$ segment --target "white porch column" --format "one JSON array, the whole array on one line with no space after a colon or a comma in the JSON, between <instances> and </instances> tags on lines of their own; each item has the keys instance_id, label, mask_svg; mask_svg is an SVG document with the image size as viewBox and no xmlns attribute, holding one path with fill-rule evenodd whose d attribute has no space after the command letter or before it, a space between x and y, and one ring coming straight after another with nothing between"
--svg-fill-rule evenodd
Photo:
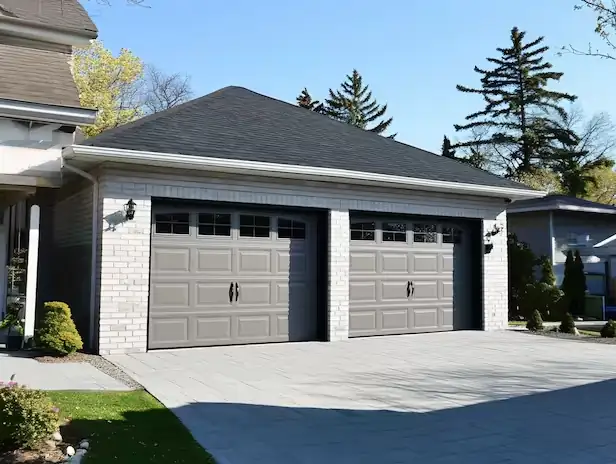
<instances>
[{"instance_id":1,"label":"white porch column","mask_svg":"<svg viewBox=\"0 0 616 464\"><path fill-rule=\"evenodd\" d=\"M25 313L24 336L24 342L28 342L34 335L35 318L37 294L37 283L39 244L40 207L37 205L32 205L30 209L30 220L28 248L26 284L26 300Z\"/></svg>"}]
</instances>

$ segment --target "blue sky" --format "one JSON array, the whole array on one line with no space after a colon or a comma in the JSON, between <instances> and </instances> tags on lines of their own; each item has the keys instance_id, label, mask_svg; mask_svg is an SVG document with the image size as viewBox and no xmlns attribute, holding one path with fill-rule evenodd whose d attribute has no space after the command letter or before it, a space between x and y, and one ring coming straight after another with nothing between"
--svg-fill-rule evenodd
<instances>
[{"instance_id":1,"label":"blue sky","mask_svg":"<svg viewBox=\"0 0 616 464\"><path fill-rule=\"evenodd\" d=\"M510 29L514 26L526 31L528 39L544 35L554 69L566 73L557 88L578 95L578 102L588 116L606 110L616 120L616 94L613 83L616 72L616 62L572 55L557 56L562 45L573 44L583 48L600 42L593 33L592 12L574 11L575 0L519 0L508 2L501 0L441 1L399 0L378 2L363 0L315 0L293 1L271 0L146 0L150 8L126 6L123 0L112 0L113 7L100 6L95 0L86 0L85 4L100 30L100 37L106 46L117 52L122 47L128 48L144 60L168 72L181 72L190 75L196 97L229 85L238 85L291 103L305 85L315 97L325 96L328 87L336 87L353 68L358 69L381 103L387 103L394 120L392 130L400 141L438 152L444 133L456 137L452 124L462 122L465 115L483 107L480 97L462 94L455 89L456 84L479 85L478 75L473 72L474 65L484 66L487 56L496 56L495 47L508 45Z\"/></svg>"}]
</instances>

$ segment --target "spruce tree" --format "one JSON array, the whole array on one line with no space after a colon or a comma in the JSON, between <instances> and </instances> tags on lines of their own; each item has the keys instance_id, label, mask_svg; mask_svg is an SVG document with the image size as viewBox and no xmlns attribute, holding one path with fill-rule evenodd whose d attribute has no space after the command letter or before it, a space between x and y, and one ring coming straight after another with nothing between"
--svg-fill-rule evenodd
<instances>
[{"instance_id":1,"label":"spruce tree","mask_svg":"<svg viewBox=\"0 0 616 464\"><path fill-rule=\"evenodd\" d=\"M324 113L324 105L318 100L313 100L306 87L301 92L296 99L298 106L313 111L320 113Z\"/></svg>"},{"instance_id":2,"label":"spruce tree","mask_svg":"<svg viewBox=\"0 0 616 464\"><path fill-rule=\"evenodd\" d=\"M469 130L479 128L488 129L482 139L459 143L460 147L487 145L493 148L491 164L497 167L498 173L511 178L517 178L549 163L551 142L557 137L556 126L550 119L550 114L565 114L565 110L559 105L565 101L573 101L577 98L570 94L548 90L550 82L559 81L563 73L552 71L552 64L544 60L544 56L550 47L542 45L543 36L526 43L524 32L515 27L511 32L511 46L497 49L501 56L497 58L487 58L488 62L495 66L491 69L482 69L476 66L474 70L481 76L481 88L474 88L458 85L457 89L462 92L481 95L486 103L485 108L467 116L465 124L454 126L457 131Z\"/></svg>"},{"instance_id":3,"label":"spruce tree","mask_svg":"<svg viewBox=\"0 0 616 464\"><path fill-rule=\"evenodd\" d=\"M373 97L368 85L364 85L362 78L357 70L353 70L352 74L346 76L346 80L341 83L340 89L336 90L329 89L329 97L325 101L325 113L329 116L337 120L353 125L362 129L381 134L388 129L394 118L385 118L384 116L387 110L387 105L380 105ZM395 134L389 137L393 138Z\"/></svg>"},{"instance_id":4,"label":"spruce tree","mask_svg":"<svg viewBox=\"0 0 616 464\"><path fill-rule=\"evenodd\" d=\"M449 138L445 135L443 138L442 151L442 156L453 159L456 159L456 151L453 147Z\"/></svg>"}]
</instances>

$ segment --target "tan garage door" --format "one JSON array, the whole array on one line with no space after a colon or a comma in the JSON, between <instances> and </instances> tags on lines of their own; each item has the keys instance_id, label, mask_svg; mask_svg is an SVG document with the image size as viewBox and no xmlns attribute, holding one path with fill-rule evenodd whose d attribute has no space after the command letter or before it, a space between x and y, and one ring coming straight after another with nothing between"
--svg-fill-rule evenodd
<instances>
[{"instance_id":1,"label":"tan garage door","mask_svg":"<svg viewBox=\"0 0 616 464\"><path fill-rule=\"evenodd\" d=\"M377 218L360 218L351 219L350 302L350 336L368 336L454 330L454 320L470 319L471 308L468 302L470 289L468 272L464 275L470 261L468 242L464 227L456 224L425 219Z\"/></svg>"},{"instance_id":2,"label":"tan garage door","mask_svg":"<svg viewBox=\"0 0 616 464\"><path fill-rule=\"evenodd\" d=\"M309 340L315 339L317 331L316 318L316 278L315 274L316 238L315 220L311 216L256 210L237 210L226 208L165 206L158 205L153 212L148 347L153 348L185 347Z\"/></svg>"}]
</instances>

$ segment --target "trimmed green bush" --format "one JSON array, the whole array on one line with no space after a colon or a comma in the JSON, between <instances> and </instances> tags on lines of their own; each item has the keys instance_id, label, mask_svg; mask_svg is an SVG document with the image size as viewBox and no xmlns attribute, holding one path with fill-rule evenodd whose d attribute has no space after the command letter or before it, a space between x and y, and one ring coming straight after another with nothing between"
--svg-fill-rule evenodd
<instances>
[{"instance_id":1,"label":"trimmed green bush","mask_svg":"<svg viewBox=\"0 0 616 464\"><path fill-rule=\"evenodd\" d=\"M616 322L610 319L603 327L601 330L601 337L606 338L615 338L616 336Z\"/></svg>"},{"instance_id":2,"label":"trimmed green bush","mask_svg":"<svg viewBox=\"0 0 616 464\"><path fill-rule=\"evenodd\" d=\"M27 389L13 382L5 383L0 383L0 451L10 451L25 448L31 448L50 438L53 433L59 428L59 414L49 398L43 391Z\"/></svg>"},{"instance_id":3,"label":"trimmed green bush","mask_svg":"<svg viewBox=\"0 0 616 464\"><path fill-rule=\"evenodd\" d=\"M561 323L559 328L560 332L570 334L575 334L575 323L573 317L570 313L566 313Z\"/></svg>"},{"instance_id":4,"label":"trimmed green bush","mask_svg":"<svg viewBox=\"0 0 616 464\"><path fill-rule=\"evenodd\" d=\"M35 342L38 347L44 350L57 355L66 355L71 354L83 348L83 343L72 319L70 309L66 303L53 301L44 303L45 312L40 327L35 336Z\"/></svg>"},{"instance_id":5,"label":"trimmed green bush","mask_svg":"<svg viewBox=\"0 0 616 464\"><path fill-rule=\"evenodd\" d=\"M527 323L526 328L530 331L534 332L543 330L543 320L541 316L541 314L539 310L534 310L530 318Z\"/></svg>"}]
</instances>

